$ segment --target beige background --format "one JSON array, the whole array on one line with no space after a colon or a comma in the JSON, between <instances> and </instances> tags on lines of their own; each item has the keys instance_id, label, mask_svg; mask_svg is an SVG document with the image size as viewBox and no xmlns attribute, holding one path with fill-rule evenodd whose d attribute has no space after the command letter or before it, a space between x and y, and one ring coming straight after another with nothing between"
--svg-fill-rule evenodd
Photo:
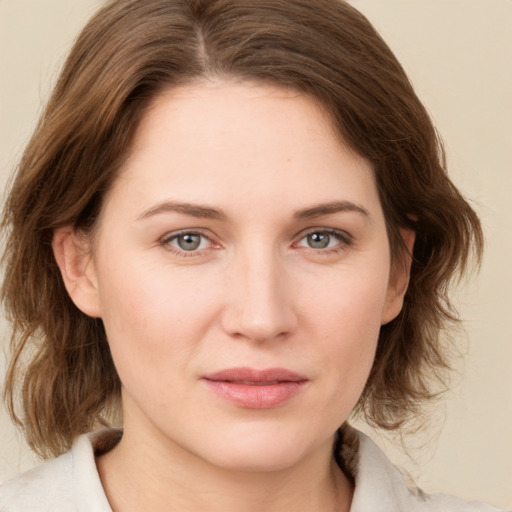
<instances>
[{"instance_id":1,"label":"beige background","mask_svg":"<svg viewBox=\"0 0 512 512\"><path fill-rule=\"evenodd\" d=\"M409 441L411 460L380 437L376 436L393 458L407 470L426 491L443 490L471 499L477 498L503 505L512 505L512 322L512 0L353 0L354 4L376 25L404 65L445 139L452 176L461 189L472 198L483 219L488 244L485 262L480 277L459 292L457 298L466 327L467 357L458 367L463 373L435 417L432 428ZM0 185L3 189L35 122L62 60L82 24L101 2L96 0L0 0ZM2 410L0 414L0 482L32 464L33 460ZM8 335L4 321L0 326L2 342ZM5 366L3 358L0 362L0 378Z\"/></svg>"}]
</instances>

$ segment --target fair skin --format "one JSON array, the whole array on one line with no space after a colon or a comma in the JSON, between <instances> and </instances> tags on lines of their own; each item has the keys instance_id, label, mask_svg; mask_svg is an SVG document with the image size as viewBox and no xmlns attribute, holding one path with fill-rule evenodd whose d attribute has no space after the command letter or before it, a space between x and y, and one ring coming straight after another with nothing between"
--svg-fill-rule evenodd
<instances>
[{"instance_id":1,"label":"fair skin","mask_svg":"<svg viewBox=\"0 0 512 512\"><path fill-rule=\"evenodd\" d=\"M122 387L124 437L114 449L97 460L100 477L114 511L276 511L349 510L353 485L333 461L332 446L336 430L346 420L362 392L374 358L380 326L399 314L408 279L407 269L392 273L385 223L370 163L341 144L325 113L314 100L292 91L263 85L217 81L180 87L159 95L142 121L120 176L107 195L93 242L86 247L69 226L55 231L54 250L68 290L76 305L88 315L102 318Z\"/></svg>"}]
</instances>

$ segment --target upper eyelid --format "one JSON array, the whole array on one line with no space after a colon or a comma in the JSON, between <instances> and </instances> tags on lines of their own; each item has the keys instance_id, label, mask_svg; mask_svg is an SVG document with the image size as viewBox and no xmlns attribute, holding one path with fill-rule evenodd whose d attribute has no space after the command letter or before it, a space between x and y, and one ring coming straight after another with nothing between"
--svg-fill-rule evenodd
<instances>
[{"instance_id":1,"label":"upper eyelid","mask_svg":"<svg viewBox=\"0 0 512 512\"><path fill-rule=\"evenodd\" d=\"M184 235L189 234L198 235L202 236L211 241L213 240L213 237L205 232L202 228L193 228L189 229L182 229L168 232L161 237L160 236L160 241L171 240L180 236L180 235Z\"/></svg>"},{"instance_id":2,"label":"upper eyelid","mask_svg":"<svg viewBox=\"0 0 512 512\"><path fill-rule=\"evenodd\" d=\"M335 228L325 227L315 227L311 228L308 228L299 232L293 239L299 240L310 234L315 233L325 233L337 235L342 238L349 240L353 240L355 237L348 232L344 230Z\"/></svg>"},{"instance_id":3,"label":"upper eyelid","mask_svg":"<svg viewBox=\"0 0 512 512\"><path fill-rule=\"evenodd\" d=\"M343 230L331 228L313 228L301 232L294 240L291 247L296 249L303 250L319 255L326 255L334 253L338 253L346 250L354 245L354 237L350 234ZM315 233L326 233L338 238L337 242L334 246L322 248L313 248L306 245L300 245L300 242L309 235Z\"/></svg>"},{"instance_id":4,"label":"upper eyelid","mask_svg":"<svg viewBox=\"0 0 512 512\"><path fill-rule=\"evenodd\" d=\"M168 233L164 235L158 239L158 245L162 246L167 245L171 246L173 251L177 253L182 252L187 254L190 256L208 251L212 249L214 245L220 246L220 244L215 241L214 237L210 236L199 229L181 229L183 230L173 231ZM210 246L206 248L189 251L185 251L177 247L175 247L170 243L177 238L182 235L186 235L188 234L199 235L207 240Z\"/></svg>"},{"instance_id":5,"label":"upper eyelid","mask_svg":"<svg viewBox=\"0 0 512 512\"><path fill-rule=\"evenodd\" d=\"M346 231L337 228L327 227L312 227L301 230L292 239L294 244L310 234L315 233L326 233L338 236L347 243L353 240L355 237ZM204 231L210 231L203 228L186 228L169 232L159 238L159 243L167 243L181 235L192 234L201 236L207 239L211 243L221 245L221 243L217 241L215 236L214 236Z\"/></svg>"},{"instance_id":6,"label":"upper eyelid","mask_svg":"<svg viewBox=\"0 0 512 512\"><path fill-rule=\"evenodd\" d=\"M212 237L207 235L200 230L194 229L183 229L181 230L169 232L163 236L159 238L157 244L167 252L179 258L195 258L207 256L211 251L219 248L220 244L214 241ZM175 239L182 235L186 235L187 234L199 235L208 241L208 247L188 251L176 246L172 243Z\"/></svg>"}]
</instances>

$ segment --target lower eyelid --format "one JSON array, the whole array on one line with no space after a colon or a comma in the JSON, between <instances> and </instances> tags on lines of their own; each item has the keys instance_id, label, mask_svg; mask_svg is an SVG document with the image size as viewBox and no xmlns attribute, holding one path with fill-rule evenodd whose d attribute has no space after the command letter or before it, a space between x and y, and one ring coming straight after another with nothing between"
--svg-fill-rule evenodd
<instances>
[{"instance_id":1,"label":"lower eyelid","mask_svg":"<svg viewBox=\"0 0 512 512\"><path fill-rule=\"evenodd\" d=\"M298 243L304 239L308 236L316 233L329 235L339 240L339 243L346 245L350 245L353 241L353 237L347 233L334 230L326 229L315 229L302 234L298 239Z\"/></svg>"},{"instance_id":2,"label":"lower eyelid","mask_svg":"<svg viewBox=\"0 0 512 512\"><path fill-rule=\"evenodd\" d=\"M168 250L182 256L195 256L220 247L220 244L216 243L211 237L203 233L196 231L190 231L184 230L167 234L159 240L159 244ZM302 247L318 253L331 253L343 250L353 244L353 237L345 232L329 229L314 229L302 234L291 246ZM315 233L320 233L329 235L338 240L338 244L334 246L317 249L310 247L297 245L308 236ZM179 237L188 234L196 235L200 236L208 242L208 246L203 248L187 251L179 248L171 243Z\"/></svg>"},{"instance_id":3,"label":"lower eyelid","mask_svg":"<svg viewBox=\"0 0 512 512\"><path fill-rule=\"evenodd\" d=\"M186 253L190 255L202 252L211 248L216 245L212 238L203 233L195 231L186 231L186 230L168 234L163 237L159 240L159 244L163 246L168 246L177 252L181 252ZM178 239L179 237L186 235L195 235L200 237L208 242L209 247L192 251L186 251L172 245L172 242Z\"/></svg>"}]
</instances>

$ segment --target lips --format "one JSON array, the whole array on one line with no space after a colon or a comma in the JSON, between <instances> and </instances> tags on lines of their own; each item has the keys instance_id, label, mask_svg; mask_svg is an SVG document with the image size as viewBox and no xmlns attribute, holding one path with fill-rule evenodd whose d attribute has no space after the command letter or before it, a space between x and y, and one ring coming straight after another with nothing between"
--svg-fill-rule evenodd
<instances>
[{"instance_id":1,"label":"lips","mask_svg":"<svg viewBox=\"0 0 512 512\"><path fill-rule=\"evenodd\" d=\"M284 404L300 393L308 381L307 377L282 368L275 368L260 370L249 368L233 368L205 375L202 380L217 396L241 408L258 409L270 409Z\"/></svg>"}]
</instances>

